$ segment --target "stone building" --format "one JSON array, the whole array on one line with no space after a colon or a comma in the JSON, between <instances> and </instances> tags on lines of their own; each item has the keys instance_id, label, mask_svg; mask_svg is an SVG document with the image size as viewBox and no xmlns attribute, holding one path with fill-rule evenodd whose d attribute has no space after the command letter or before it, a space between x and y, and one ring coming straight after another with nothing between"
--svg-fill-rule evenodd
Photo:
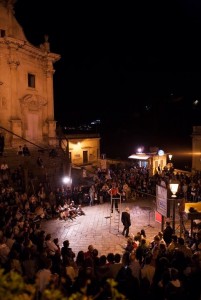
<instances>
[{"instance_id":1,"label":"stone building","mask_svg":"<svg viewBox=\"0 0 201 300\"><path fill-rule=\"evenodd\" d=\"M63 152L68 152L69 157L69 161L75 165L79 166L88 165L93 165L93 164L97 165L97 163L100 157L100 138L99 134L96 134L90 133L88 134L71 134L65 135L65 139L62 139L61 144L61 148L65 151Z\"/></svg>"},{"instance_id":2,"label":"stone building","mask_svg":"<svg viewBox=\"0 0 201 300\"><path fill-rule=\"evenodd\" d=\"M192 141L192 171L201 171L201 126L193 126Z\"/></svg>"},{"instance_id":3,"label":"stone building","mask_svg":"<svg viewBox=\"0 0 201 300\"><path fill-rule=\"evenodd\" d=\"M147 167L149 170L150 176L152 176L158 172L160 173L167 165L167 154L162 150L160 150L155 152L149 153L137 153L133 154L128 157L129 159L133 159L136 163L137 162L140 167Z\"/></svg>"},{"instance_id":4,"label":"stone building","mask_svg":"<svg viewBox=\"0 0 201 300\"><path fill-rule=\"evenodd\" d=\"M60 54L51 53L47 35L44 39L44 43L37 47L28 42L22 28L19 24L14 16L13 5L14 1L10 0L0 0L0 128L0 132L2 132L5 138L5 146L10 147L14 147L20 143L19 137L26 139L40 146L45 147L49 145L54 146L56 143L56 122L54 119L54 109L53 86L54 63L60 59Z\"/></svg>"},{"instance_id":5,"label":"stone building","mask_svg":"<svg viewBox=\"0 0 201 300\"><path fill-rule=\"evenodd\" d=\"M3 157L0 154L0 162L6 158L10 165L16 167L20 164L24 166L25 162L25 158L16 157L18 146L28 143L28 147L33 146L30 158L26 158L26 164L31 166L31 162L34 162L38 155L38 148L47 149L51 149L56 147L58 152L60 146L64 151L58 155L61 161L48 161L49 155L42 154L46 167L50 169L52 163L55 172L55 165L64 165L66 160L66 155L67 140L69 143L68 153L71 165L90 165L97 164L100 154L100 138L98 134L94 135L88 134L76 134L65 136L61 143L61 138L56 127L56 122L54 114L54 94L53 87L54 63L60 59L60 54L51 53L47 35L45 36L43 44L36 46L32 45L26 38L23 29L14 16L14 0L0 0L0 135L4 136L5 149Z\"/></svg>"}]
</instances>

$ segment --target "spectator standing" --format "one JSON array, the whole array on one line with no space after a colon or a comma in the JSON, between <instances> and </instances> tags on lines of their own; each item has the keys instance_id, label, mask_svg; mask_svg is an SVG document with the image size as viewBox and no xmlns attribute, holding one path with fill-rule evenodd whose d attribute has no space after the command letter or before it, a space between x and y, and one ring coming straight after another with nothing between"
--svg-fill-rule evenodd
<instances>
[{"instance_id":1,"label":"spectator standing","mask_svg":"<svg viewBox=\"0 0 201 300\"><path fill-rule=\"evenodd\" d=\"M163 238L167 246L171 243L172 239L173 229L171 226L169 221L166 221L166 227L163 231Z\"/></svg>"},{"instance_id":2,"label":"spectator standing","mask_svg":"<svg viewBox=\"0 0 201 300\"><path fill-rule=\"evenodd\" d=\"M72 250L72 248L69 248L70 242L69 244L69 240L65 240L64 242L63 240L63 246L61 248L61 255L63 264L65 265L67 260L71 263L72 266L74 263L75 254Z\"/></svg>"},{"instance_id":3,"label":"spectator standing","mask_svg":"<svg viewBox=\"0 0 201 300\"><path fill-rule=\"evenodd\" d=\"M89 206L90 205L91 207L94 203L95 197L96 192L94 184L93 186L92 184L89 190L90 202Z\"/></svg>"}]
</instances>

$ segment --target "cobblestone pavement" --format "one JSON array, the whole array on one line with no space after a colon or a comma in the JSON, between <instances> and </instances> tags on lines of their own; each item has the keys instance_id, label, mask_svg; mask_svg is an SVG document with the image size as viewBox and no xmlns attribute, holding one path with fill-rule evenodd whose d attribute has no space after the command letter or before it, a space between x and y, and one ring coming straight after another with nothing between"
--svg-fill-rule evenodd
<instances>
[{"instance_id":1,"label":"cobblestone pavement","mask_svg":"<svg viewBox=\"0 0 201 300\"><path fill-rule=\"evenodd\" d=\"M69 220L66 221L57 219L45 221L47 220L42 221L42 227L47 233L51 233L53 239L54 238L58 237L60 246L62 246L64 240L68 239L70 242L70 246L75 253L77 254L79 250L87 251L88 245L92 244L99 250L99 255L108 254L109 252L118 253L122 253L127 240L121 233L123 229L121 221L118 224L118 216L122 215L115 212L110 215L110 203L106 203L102 204L82 207L86 215L77 217L73 221ZM152 240L154 236L161 230L161 224L155 221L155 210L154 212L155 204L153 199L141 198L127 203L122 203L120 208L122 212L127 206L130 208L131 220L130 235L134 235L144 227L148 240ZM178 227L177 223L175 228Z\"/></svg>"}]
</instances>

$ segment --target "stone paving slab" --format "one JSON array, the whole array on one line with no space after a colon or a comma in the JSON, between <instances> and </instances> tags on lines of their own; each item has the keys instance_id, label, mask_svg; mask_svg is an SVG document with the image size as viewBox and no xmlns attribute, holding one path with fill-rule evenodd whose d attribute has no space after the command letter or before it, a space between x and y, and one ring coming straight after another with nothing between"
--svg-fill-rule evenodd
<instances>
[{"instance_id":1,"label":"stone paving slab","mask_svg":"<svg viewBox=\"0 0 201 300\"><path fill-rule=\"evenodd\" d=\"M64 240L68 239L70 242L70 246L75 253L77 254L79 250L87 251L88 246L91 244L98 249L99 255L106 255L110 252L122 254L127 240L121 233L123 229L122 222L116 223L116 218L119 214L120 219L121 214L116 213L110 214L110 203L105 203L99 205L82 207L86 215L77 217L73 221L69 220L65 221L57 219L45 221L42 221L42 227L47 233L51 233L53 239L54 238L58 237L60 246L62 246ZM148 240L152 240L154 236L161 230L161 224L155 221L155 214L154 210L155 206L153 200L142 198L131 202L121 204L121 213L127 206L130 208L131 220L130 234L134 235L144 227Z\"/></svg>"}]
</instances>

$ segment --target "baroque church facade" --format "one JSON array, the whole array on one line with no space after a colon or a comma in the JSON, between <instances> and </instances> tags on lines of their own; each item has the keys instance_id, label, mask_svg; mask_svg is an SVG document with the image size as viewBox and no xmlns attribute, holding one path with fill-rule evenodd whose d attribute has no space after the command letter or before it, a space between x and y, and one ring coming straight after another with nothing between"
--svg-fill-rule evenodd
<instances>
[{"instance_id":1,"label":"baroque church facade","mask_svg":"<svg viewBox=\"0 0 201 300\"><path fill-rule=\"evenodd\" d=\"M54 63L60 59L60 55L50 52L50 46L46 35L44 43L37 47L28 42L22 28L14 16L13 1L5 0L0 0L0 132L3 132L6 147L14 147L20 143L21 137L40 146L56 146L56 122L54 119L54 104L53 87Z\"/></svg>"},{"instance_id":2,"label":"baroque church facade","mask_svg":"<svg viewBox=\"0 0 201 300\"><path fill-rule=\"evenodd\" d=\"M44 37L44 43L37 47L31 44L27 39L21 26L16 19L14 13L14 4L15 0L0 0L0 132L4 137L5 148L9 149L17 149L19 145L29 142L28 146L33 145L49 149L63 145L68 141L69 148L68 151L71 162L80 165L97 163L100 153L100 137L98 134L94 135L72 135L65 136L64 141L60 142L60 137L57 136L56 123L54 116L54 92L53 87L54 63L60 60L60 55L50 51L50 47L47 36ZM65 152L67 146L62 150Z\"/></svg>"}]
</instances>

